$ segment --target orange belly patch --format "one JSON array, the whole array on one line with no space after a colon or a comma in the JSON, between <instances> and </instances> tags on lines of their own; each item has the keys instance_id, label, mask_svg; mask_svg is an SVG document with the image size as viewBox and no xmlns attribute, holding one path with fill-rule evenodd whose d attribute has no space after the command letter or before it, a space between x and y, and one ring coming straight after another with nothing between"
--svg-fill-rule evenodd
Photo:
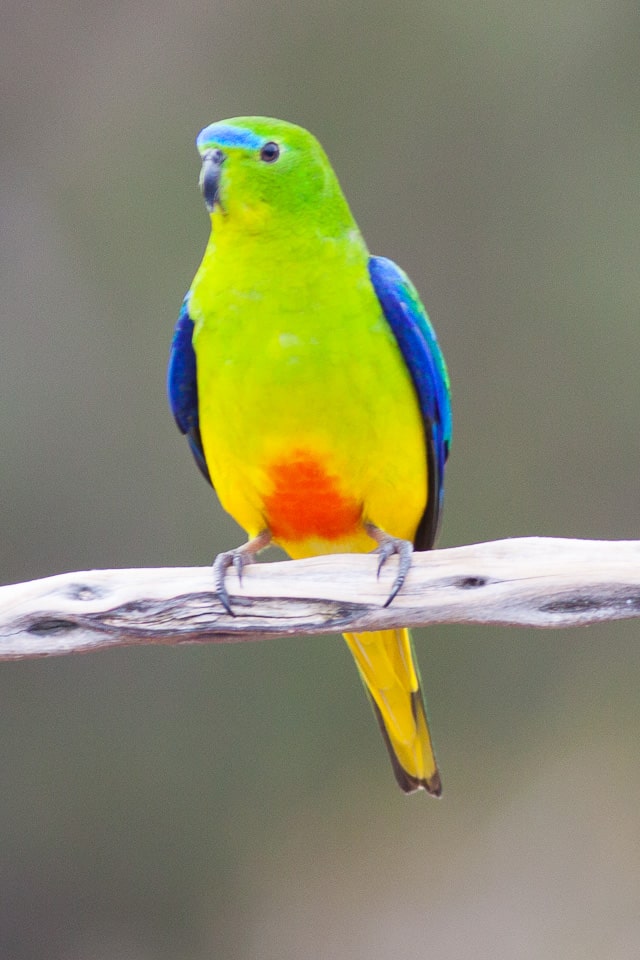
<instances>
[{"instance_id":1,"label":"orange belly patch","mask_svg":"<svg viewBox=\"0 0 640 960\"><path fill-rule=\"evenodd\" d=\"M273 485L272 493L265 498L264 508L268 525L275 539L289 542L315 538L335 541L351 534L361 526L362 505L353 498L344 495L339 486L338 478L329 474L319 461L304 451L296 451L285 461L272 464L267 472Z\"/></svg>"}]
</instances>

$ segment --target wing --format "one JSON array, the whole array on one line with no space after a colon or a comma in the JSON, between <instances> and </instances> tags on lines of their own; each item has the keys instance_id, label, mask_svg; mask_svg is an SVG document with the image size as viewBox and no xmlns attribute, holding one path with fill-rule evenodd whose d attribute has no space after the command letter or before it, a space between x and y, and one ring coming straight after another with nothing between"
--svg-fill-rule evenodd
<instances>
[{"instance_id":1,"label":"wing","mask_svg":"<svg viewBox=\"0 0 640 960\"><path fill-rule=\"evenodd\" d=\"M198 466L207 481L211 483L209 472L205 460L199 425L196 367L196 359L192 344L193 330L193 322L188 311L188 294L183 303L175 328L170 353L167 377L167 389L169 402L172 413L181 432L186 435L192 452Z\"/></svg>"},{"instance_id":2,"label":"wing","mask_svg":"<svg viewBox=\"0 0 640 960\"><path fill-rule=\"evenodd\" d=\"M413 285L404 272L391 261L382 257L370 257L369 262L369 275L385 316L394 334L411 375L418 397L424 423L428 465L428 487L427 504L416 534L414 545L419 550L429 549L433 544L437 534L443 499L444 468L448 455L451 436L451 417L449 379L445 362L434 331Z\"/></svg>"}]
</instances>

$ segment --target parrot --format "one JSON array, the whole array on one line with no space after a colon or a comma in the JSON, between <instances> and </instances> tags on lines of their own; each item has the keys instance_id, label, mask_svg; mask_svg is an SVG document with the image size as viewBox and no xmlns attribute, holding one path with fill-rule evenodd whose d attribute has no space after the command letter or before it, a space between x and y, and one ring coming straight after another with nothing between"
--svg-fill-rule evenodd
<instances>
[{"instance_id":1,"label":"parrot","mask_svg":"<svg viewBox=\"0 0 640 960\"><path fill-rule=\"evenodd\" d=\"M241 573L263 548L274 543L294 559L335 553L378 552L378 574L391 555L399 558L387 605L399 593L411 566L412 552L433 547L442 511L444 474L451 438L450 384L446 364L431 324L412 281L392 260L370 254L328 158L317 138L297 124L266 117L238 117L206 125L195 140L201 161L199 184L212 227L203 258L181 307L171 343L167 380L169 406L202 474L215 490L222 506L248 535L245 544L216 556L212 574L218 600L233 615L224 575L230 567ZM399 786L406 793L441 794L441 779L433 749L410 630L387 629L375 632L344 634L377 718Z\"/></svg>"}]
</instances>

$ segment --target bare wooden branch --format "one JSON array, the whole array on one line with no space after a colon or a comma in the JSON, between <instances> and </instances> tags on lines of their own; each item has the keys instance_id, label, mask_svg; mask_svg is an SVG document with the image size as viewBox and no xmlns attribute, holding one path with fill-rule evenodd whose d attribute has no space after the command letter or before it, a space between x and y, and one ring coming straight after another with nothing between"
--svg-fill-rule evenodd
<instances>
[{"instance_id":1,"label":"bare wooden branch","mask_svg":"<svg viewBox=\"0 0 640 960\"><path fill-rule=\"evenodd\" d=\"M640 541L597 541L539 538L522 538L471 545L416 554L406 585L390 607L384 607L397 561L390 560L376 579L376 559L369 555L338 555L250 566L240 583L232 570L227 579L235 617L226 614L214 593L210 568L106 570L64 574L21 584L0 587L0 659L16 659L79 652L133 644L169 644L260 640L276 637L451 623L495 624L558 628L640 616Z\"/></svg>"}]
</instances>

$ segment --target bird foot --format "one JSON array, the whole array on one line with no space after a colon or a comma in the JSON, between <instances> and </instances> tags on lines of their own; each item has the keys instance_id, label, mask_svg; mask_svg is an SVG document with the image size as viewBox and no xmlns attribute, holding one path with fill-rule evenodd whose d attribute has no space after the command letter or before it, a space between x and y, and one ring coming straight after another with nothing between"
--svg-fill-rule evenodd
<instances>
[{"instance_id":1,"label":"bird foot","mask_svg":"<svg viewBox=\"0 0 640 960\"><path fill-rule=\"evenodd\" d=\"M377 575L379 577L382 569L387 560L393 555L397 555L399 559L398 572L392 586L391 591L383 607L390 605L403 586L411 566L413 549L413 544L409 541L389 535L373 524L367 523L365 528L368 535L378 542L378 546L374 552L379 556Z\"/></svg>"},{"instance_id":2,"label":"bird foot","mask_svg":"<svg viewBox=\"0 0 640 960\"><path fill-rule=\"evenodd\" d=\"M241 546L232 550L219 553L216 557L212 566L216 595L227 613L231 616L235 616L231 607L231 601L225 583L225 572L232 567L236 572L240 583L242 583L242 574L245 567L254 561L257 553L270 544L272 538L270 531L265 530Z\"/></svg>"}]
</instances>

